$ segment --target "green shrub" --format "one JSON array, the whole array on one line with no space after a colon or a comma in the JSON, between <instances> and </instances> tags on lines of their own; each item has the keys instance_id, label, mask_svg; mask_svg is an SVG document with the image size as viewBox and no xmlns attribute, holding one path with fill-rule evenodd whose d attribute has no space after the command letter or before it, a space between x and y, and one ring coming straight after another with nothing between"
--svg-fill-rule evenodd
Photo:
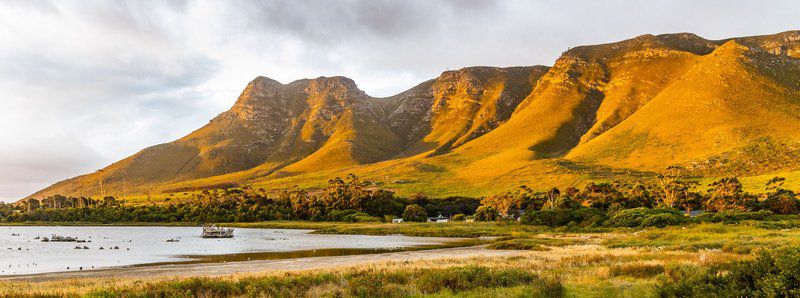
<instances>
[{"instance_id":1,"label":"green shrub","mask_svg":"<svg viewBox=\"0 0 800 298\"><path fill-rule=\"evenodd\" d=\"M626 209L615 212L605 224L608 226L617 227L637 227L641 226L645 219L651 216L662 214L671 214L677 216L682 216L682 212L672 209L652 209L641 207L639 208ZM657 218L653 221L665 220L667 218Z\"/></svg>"},{"instance_id":2,"label":"green shrub","mask_svg":"<svg viewBox=\"0 0 800 298\"><path fill-rule=\"evenodd\" d=\"M570 226L579 226L583 227L596 226L600 226L608 218L602 210L594 208L578 208L576 209L545 209L540 211L529 209L521 216L520 221L525 224L536 225L540 225L553 227Z\"/></svg>"},{"instance_id":3,"label":"green shrub","mask_svg":"<svg viewBox=\"0 0 800 298\"><path fill-rule=\"evenodd\" d=\"M522 216L520 221L525 224L538 225L543 225L553 227L563 226L573 221L572 209L548 209L539 211L531 210L525 212Z\"/></svg>"},{"instance_id":4,"label":"green shrub","mask_svg":"<svg viewBox=\"0 0 800 298\"><path fill-rule=\"evenodd\" d=\"M668 226L679 225L683 223L686 218L682 215L678 215L670 213L662 213L648 216L642 220L641 225L643 227L657 227L662 228Z\"/></svg>"},{"instance_id":5,"label":"green shrub","mask_svg":"<svg viewBox=\"0 0 800 298\"><path fill-rule=\"evenodd\" d=\"M499 219L499 213L497 210L490 206L481 206L476 209L476 210L474 214L474 217L476 221L495 221Z\"/></svg>"},{"instance_id":6,"label":"green shrub","mask_svg":"<svg viewBox=\"0 0 800 298\"><path fill-rule=\"evenodd\" d=\"M684 264L666 266L664 276L656 286L656 290L660 297L721 297L723 289L720 288L720 278L709 274L709 269L695 265Z\"/></svg>"},{"instance_id":7,"label":"green shrub","mask_svg":"<svg viewBox=\"0 0 800 298\"><path fill-rule=\"evenodd\" d=\"M576 209L572 209L573 221L577 223L583 227L595 226L599 226L603 224L608 218L605 212L599 209L593 208L580 208Z\"/></svg>"},{"instance_id":8,"label":"green shrub","mask_svg":"<svg viewBox=\"0 0 800 298\"><path fill-rule=\"evenodd\" d=\"M381 222L381 219L362 212L357 213L349 215L344 217L343 220L345 222L357 223L362 222Z\"/></svg>"},{"instance_id":9,"label":"green shrub","mask_svg":"<svg viewBox=\"0 0 800 298\"><path fill-rule=\"evenodd\" d=\"M458 222L464 222L466 220L466 216L463 214L457 214L453 216L452 215L451 221Z\"/></svg>"},{"instance_id":10,"label":"green shrub","mask_svg":"<svg viewBox=\"0 0 800 298\"><path fill-rule=\"evenodd\" d=\"M788 221L782 220L780 221L759 221L750 224L753 226L764 229L772 230L793 229L800 228L800 220L794 220Z\"/></svg>"},{"instance_id":11,"label":"green shrub","mask_svg":"<svg viewBox=\"0 0 800 298\"><path fill-rule=\"evenodd\" d=\"M333 211L326 216L329 221L344 222L379 222L381 218L374 217L362 212L356 210L348 209L349 210Z\"/></svg>"},{"instance_id":12,"label":"green shrub","mask_svg":"<svg viewBox=\"0 0 800 298\"><path fill-rule=\"evenodd\" d=\"M560 247L574 245L585 244L585 241L571 238L542 238L538 237L530 238L516 238L512 236L499 238L489 245L489 248L494 249L526 250L544 251L549 250L548 246Z\"/></svg>"},{"instance_id":13,"label":"green shrub","mask_svg":"<svg viewBox=\"0 0 800 298\"><path fill-rule=\"evenodd\" d=\"M696 217L696 219L703 222L724 223L728 224L731 223L737 223L741 221L748 220L766 220L775 215L771 212L762 210L763 211L751 212L737 212L733 211L729 212L706 212Z\"/></svg>"},{"instance_id":14,"label":"green shrub","mask_svg":"<svg viewBox=\"0 0 800 298\"><path fill-rule=\"evenodd\" d=\"M730 268L713 266L707 270L693 266L685 266L667 269L665 277L657 287L658 293L663 297L800 297L800 248L795 247L770 253L762 253L755 259L736 262Z\"/></svg>"}]
</instances>

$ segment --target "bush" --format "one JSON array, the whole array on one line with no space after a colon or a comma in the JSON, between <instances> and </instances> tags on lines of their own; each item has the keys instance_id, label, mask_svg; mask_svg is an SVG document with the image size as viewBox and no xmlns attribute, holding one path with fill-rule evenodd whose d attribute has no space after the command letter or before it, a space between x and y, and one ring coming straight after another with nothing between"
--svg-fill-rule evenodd
<instances>
[{"instance_id":1,"label":"bush","mask_svg":"<svg viewBox=\"0 0 800 298\"><path fill-rule=\"evenodd\" d=\"M795 198L793 193L785 195L772 195L768 196L766 200L764 200L762 204L764 208L776 214L796 214L800 208L798 208L799 201Z\"/></svg>"},{"instance_id":2,"label":"bush","mask_svg":"<svg viewBox=\"0 0 800 298\"><path fill-rule=\"evenodd\" d=\"M728 268L716 267L705 269L692 266L684 266L667 270L664 278L656 289L662 297L800 297L800 248L795 247L770 253L761 253L756 259L737 262Z\"/></svg>"},{"instance_id":3,"label":"bush","mask_svg":"<svg viewBox=\"0 0 800 298\"><path fill-rule=\"evenodd\" d=\"M530 210L526 211L521 218L522 223L534 225L543 225L553 227L563 226L568 224L573 221L572 209L549 209L540 211Z\"/></svg>"},{"instance_id":4,"label":"bush","mask_svg":"<svg viewBox=\"0 0 800 298\"><path fill-rule=\"evenodd\" d=\"M642 220L641 225L643 227L657 227L662 228L668 226L678 225L682 224L685 220L685 216L668 213L662 213L660 214L650 215Z\"/></svg>"},{"instance_id":5,"label":"bush","mask_svg":"<svg viewBox=\"0 0 800 298\"><path fill-rule=\"evenodd\" d=\"M348 210L339 210L331 211L327 216L327 220L330 221L344 221L344 217L358 213L359 213L359 211L351 209L346 209Z\"/></svg>"},{"instance_id":6,"label":"bush","mask_svg":"<svg viewBox=\"0 0 800 298\"><path fill-rule=\"evenodd\" d=\"M585 227L592 226L599 226L603 224L609 217L601 210L594 208L580 208L573 210L573 220L581 226Z\"/></svg>"},{"instance_id":7,"label":"bush","mask_svg":"<svg viewBox=\"0 0 800 298\"><path fill-rule=\"evenodd\" d=\"M642 207L638 208L626 209L614 213L606 223L607 226L618 227L637 227L641 226L646 218L660 214L670 214L676 216L682 216L682 213L673 209L650 209ZM653 223L659 221L670 220L666 217L661 217L657 218L652 218Z\"/></svg>"},{"instance_id":8,"label":"bush","mask_svg":"<svg viewBox=\"0 0 800 298\"><path fill-rule=\"evenodd\" d=\"M475 212L474 217L476 221L495 221L499 219L499 212L495 209L493 207L487 206L481 206L477 208Z\"/></svg>"},{"instance_id":9,"label":"bush","mask_svg":"<svg viewBox=\"0 0 800 298\"><path fill-rule=\"evenodd\" d=\"M538 225L543 225L553 227L565 226L574 223L583 227L600 225L606 220L607 216L601 210L594 208L580 208L576 209L547 209L539 211L529 209L522 216L520 221L525 224Z\"/></svg>"},{"instance_id":10,"label":"bush","mask_svg":"<svg viewBox=\"0 0 800 298\"><path fill-rule=\"evenodd\" d=\"M458 222L464 222L466 220L466 216L463 214L457 214L453 216L452 215L451 221Z\"/></svg>"},{"instance_id":11,"label":"bush","mask_svg":"<svg viewBox=\"0 0 800 298\"><path fill-rule=\"evenodd\" d=\"M703 222L724 223L737 223L741 221L748 220L765 220L774 215L772 212L768 211L746 212L739 212L733 211L731 212L707 212L700 215L695 218Z\"/></svg>"},{"instance_id":12,"label":"bush","mask_svg":"<svg viewBox=\"0 0 800 298\"><path fill-rule=\"evenodd\" d=\"M531 238L516 238L512 236L506 236L498 239L488 246L492 249L526 250L545 251L550 249L547 247L560 247L584 244L587 242L577 239L561 238L541 238L537 237Z\"/></svg>"},{"instance_id":13,"label":"bush","mask_svg":"<svg viewBox=\"0 0 800 298\"><path fill-rule=\"evenodd\" d=\"M425 210L421 206L414 204L407 206L403 214L403 220L406 222L427 222L427 214Z\"/></svg>"},{"instance_id":14,"label":"bush","mask_svg":"<svg viewBox=\"0 0 800 298\"><path fill-rule=\"evenodd\" d=\"M358 213L351 214L344 217L342 219L343 222L359 223L360 222L379 222L382 220L381 219L362 212L358 212Z\"/></svg>"},{"instance_id":15,"label":"bush","mask_svg":"<svg viewBox=\"0 0 800 298\"><path fill-rule=\"evenodd\" d=\"M355 210L349 209L348 210L334 211L330 212L327 216L327 221L346 222L380 222L381 220L380 218L372 216L366 213Z\"/></svg>"},{"instance_id":16,"label":"bush","mask_svg":"<svg viewBox=\"0 0 800 298\"><path fill-rule=\"evenodd\" d=\"M708 269L700 267L696 265L684 264L666 266L664 276L656 286L656 290L660 297L722 297L722 291L719 287L720 282L718 277L710 275Z\"/></svg>"}]
</instances>

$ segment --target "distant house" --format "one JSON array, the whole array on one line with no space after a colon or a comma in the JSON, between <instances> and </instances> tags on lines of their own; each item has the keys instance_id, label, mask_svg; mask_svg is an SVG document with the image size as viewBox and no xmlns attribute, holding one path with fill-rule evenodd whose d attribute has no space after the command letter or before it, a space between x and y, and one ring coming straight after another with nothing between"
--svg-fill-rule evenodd
<instances>
[{"instance_id":1,"label":"distant house","mask_svg":"<svg viewBox=\"0 0 800 298\"><path fill-rule=\"evenodd\" d=\"M392 223L402 223L403 221L403 219L401 218L394 218L393 220L392 218Z\"/></svg>"},{"instance_id":2,"label":"distant house","mask_svg":"<svg viewBox=\"0 0 800 298\"><path fill-rule=\"evenodd\" d=\"M449 218L445 217L440 214L436 217L430 217L428 218L428 222L434 222L445 223L449 221Z\"/></svg>"}]
</instances>

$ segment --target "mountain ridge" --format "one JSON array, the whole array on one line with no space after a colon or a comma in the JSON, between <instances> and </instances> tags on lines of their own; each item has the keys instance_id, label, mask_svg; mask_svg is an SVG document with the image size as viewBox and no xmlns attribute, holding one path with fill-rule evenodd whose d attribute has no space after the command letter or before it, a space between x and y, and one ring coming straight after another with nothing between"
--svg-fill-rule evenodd
<instances>
[{"instance_id":1,"label":"mountain ridge","mask_svg":"<svg viewBox=\"0 0 800 298\"><path fill-rule=\"evenodd\" d=\"M211 120L207 125L176 141L147 148L98 172L62 181L30 196L99 194L97 184L106 184L106 194L153 192L231 184L253 183L271 186L303 180L323 181L338 173L355 172L401 189L417 190L429 176L442 181L441 185L486 188L475 179L498 179L505 181L499 188L538 179L553 180L557 183L577 183L600 173L612 178L625 176L613 173L630 171L654 174L672 164L692 165L766 142L789 144L800 140L800 119L794 116L800 109L800 31L789 31L771 35L708 40L690 33L644 35L614 43L575 47L563 53L553 66L471 67L447 72L391 97L374 98L361 91L353 80L340 76L298 80L285 84L260 76L249 82L232 108ZM753 175L765 174L760 167L743 165L737 171ZM780 170L797 171L800 167L790 160ZM738 159L762 157L742 155L728 164L742 164ZM777 149L779 155L793 156L787 150ZM410 186L392 181L413 180Z\"/></svg>"}]
</instances>

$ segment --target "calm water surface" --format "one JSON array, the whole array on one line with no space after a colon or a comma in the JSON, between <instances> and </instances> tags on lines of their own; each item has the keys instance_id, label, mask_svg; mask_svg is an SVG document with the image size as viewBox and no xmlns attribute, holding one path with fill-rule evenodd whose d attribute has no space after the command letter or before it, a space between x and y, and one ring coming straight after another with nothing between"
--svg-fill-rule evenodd
<instances>
[{"instance_id":1,"label":"calm water surface","mask_svg":"<svg viewBox=\"0 0 800 298\"><path fill-rule=\"evenodd\" d=\"M228 239L205 239L200 237L201 227L137 227L9 226L0 228L0 275L10 275L68 271L86 270L120 266L168 262L196 261L210 256L238 254L242 256L257 256L267 252L324 251L328 254L336 254L337 249L342 252L353 253L358 250L399 249L443 243L441 238L394 236L330 235L309 234L310 230L264 229L235 228L235 237ZM42 242L35 237L49 237L53 234L74 237L87 241L86 243L64 242ZM85 246L89 249L76 249L75 246ZM179 242L166 242L176 238Z\"/></svg>"}]
</instances>

